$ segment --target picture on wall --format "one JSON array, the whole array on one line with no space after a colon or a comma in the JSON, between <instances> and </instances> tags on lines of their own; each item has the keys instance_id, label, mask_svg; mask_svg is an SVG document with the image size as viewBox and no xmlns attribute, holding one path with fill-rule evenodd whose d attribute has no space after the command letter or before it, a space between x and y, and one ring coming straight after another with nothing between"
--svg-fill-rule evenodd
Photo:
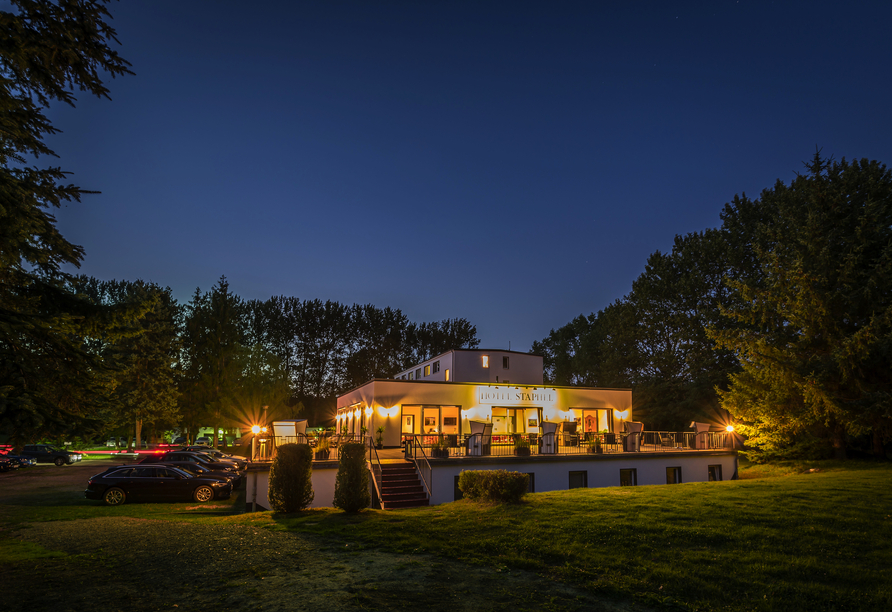
<instances>
[{"instance_id":1,"label":"picture on wall","mask_svg":"<svg viewBox=\"0 0 892 612\"><path fill-rule=\"evenodd\" d=\"M443 420L443 425L446 426L456 426L457 424L457 417L444 417Z\"/></svg>"},{"instance_id":2,"label":"picture on wall","mask_svg":"<svg viewBox=\"0 0 892 612\"><path fill-rule=\"evenodd\" d=\"M536 418L532 418L528 419L528 427L538 427L538 422Z\"/></svg>"},{"instance_id":3,"label":"picture on wall","mask_svg":"<svg viewBox=\"0 0 892 612\"><path fill-rule=\"evenodd\" d=\"M424 427L435 427L436 425L436 417L429 416L425 416L424 419Z\"/></svg>"}]
</instances>

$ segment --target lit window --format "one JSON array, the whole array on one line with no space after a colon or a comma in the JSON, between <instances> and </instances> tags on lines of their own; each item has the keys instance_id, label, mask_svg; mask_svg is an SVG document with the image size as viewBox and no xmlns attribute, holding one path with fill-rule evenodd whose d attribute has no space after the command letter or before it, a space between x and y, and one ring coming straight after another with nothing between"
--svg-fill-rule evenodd
<instances>
[{"instance_id":1,"label":"lit window","mask_svg":"<svg viewBox=\"0 0 892 612\"><path fill-rule=\"evenodd\" d=\"M483 355L482 358L482 367L484 368L488 368L489 366L489 356L487 355Z\"/></svg>"},{"instance_id":2,"label":"lit window","mask_svg":"<svg viewBox=\"0 0 892 612\"><path fill-rule=\"evenodd\" d=\"M451 370L447 369L445 371L445 381L449 381L450 379L450 371Z\"/></svg>"},{"instance_id":3,"label":"lit window","mask_svg":"<svg viewBox=\"0 0 892 612\"><path fill-rule=\"evenodd\" d=\"M427 365L425 366L424 367L424 375L425 377L430 376L431 372L431 365Z\"/></svg>"},{"instance_id":4,"label":"lit window","mask_svg":"<svg viewBox=\"0 0 892 612\"><path fill-rule=\"evenodd\" d=\"M722 465L708 465L708 481L722 481Z\"/></svg>"},{"instance_id":5,"label":"lit window","mask_svg":"<svg viewBox=\"0 0 892 612\"><path fill-rule=\"evenodd\" d=\"M508 356L504 356L503 359L503 369L509 369L509 358Z\"/></svg>"},{"instance_id":6,"label":"lit window","mask_svg":"<svg viewBox=\"0 0 892 612\"><path fill-rule=\"evenodd\" d=\"M414 374L413 372L409 372L408 375L408 380L414 380Z\"/></svg>"},{"instance_id":7,"label":"lit window","mask_svg":"<svg viewBox=\"0 0 892 612\"><path fill-rule=\"evenodd\" d=\"M440 363L441 362L437 361L433 363L433 365L432 369L433 373L436 373L440 371Z\"/></svg>"}]
</instances>

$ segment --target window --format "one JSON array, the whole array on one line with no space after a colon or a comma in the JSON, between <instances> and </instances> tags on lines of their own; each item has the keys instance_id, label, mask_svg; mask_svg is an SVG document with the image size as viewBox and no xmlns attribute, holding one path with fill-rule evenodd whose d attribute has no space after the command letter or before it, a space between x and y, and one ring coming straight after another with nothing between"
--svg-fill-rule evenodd
<instances>
[{"instance_id":1,"label":"window","mask_svg":"<svg viewBox=\"0 0 892 612\"><path fill-rule=\"evenodd\" d=\"M489 368L489 356L487 355L483 355L482 358L482 367L485 368Z\"/></svg>"},{"instance_id":2,"label":"window","mask_svg":"<svg viewBox=\"0 0 892 612\"><path fill-rule=\"evenodd\" d=\"M722 481L722 465L708 465L708 481Z\"/></svg>"},{"instance_id":3,"label":"window","mask_svg":"<svg viewBox=\"0 0 892 612\"><path fill-rule=\"evenodd\" d=\"M420 379L421 377L422 370L421 368L417 368L415 372L415 377L416 379Z\"/></svg>"},{"instance_id":4,"label":"window","mask_svg":"<svg viewBox=\"0 0 892 612\"><path fill-rule=\"evenodd\" d=\"M580 488L587 488L587 471L569 471L569 489Z\"/></svg>"},{"instance_id":5,"label":"window","mask_svg":"<svg viewBox=\"0 0 892 612\"><path fill-rule=\"evenodd\" d=\"M433 363L432 368L432 373L436 373L440 371L440 363L441 362L437 361Z\"/></svg>"},{"instance_id":6,"label":"window","mask_svg":"<svg viewBox=\"0 0 892 612\"><path fill-rule=\"evenodd\" d=\"M667 484L679 484L682 482L681 477L681 467L666 467L666 478Z\"/></svg>"},{"instance_id":7,"label":"window","mask_svg":"<svg viewBox=\"0 0 892 612\"><path fill-rule=\"evenodd\" d=\"M414 374L413 372L409 372L408 375L408 380L414 380Z\"/></svg>"},{"instance_id":8,"label":"window","mask_svg":"<svg viewBox=\"0 0 892 612\"><path fill-rule=\"evenodd\" d=\"M620 469L620 486L637 486L637 469L631 468L633 469Z\"/></svg>"},{"instance_id":9,"label":"window","mask_svg":"<svg viewBox=\"0 0 892 612\"><path fill-rule=\"evenodd\" d=\"M443 423L444 427L451 426L457 426L457 417L443 417Z\"/></svg>"},{"instance_id":10,"label":"window","mask_svg":"<svg viewBox=\"0 0 892 612\"><path fill-rule=\"evenodd\" d=\"M425 377L430 376L431 372L431 365L427 365L425 366L424 367L424 375Z\"/></svg>"},{"instance_id":11,"label":"window","mask_svg":"<svg viewBox=\"0 0 892 612\"><path fill-rule=\"evenodd\" d=\"M509 369L509 358L508 356L504 356L503 359L503 369Z\"/></svg>"},{"instance_id":12,"label":"window","mask_svg":"<svg viewBox=\"0 0 892 612\"><path fill-rule=\"evenodd\" d=\"M447 368L445 371L445 381L447 381L447 383L450 379L450 369Z\"/></svg>"}]
</instances>

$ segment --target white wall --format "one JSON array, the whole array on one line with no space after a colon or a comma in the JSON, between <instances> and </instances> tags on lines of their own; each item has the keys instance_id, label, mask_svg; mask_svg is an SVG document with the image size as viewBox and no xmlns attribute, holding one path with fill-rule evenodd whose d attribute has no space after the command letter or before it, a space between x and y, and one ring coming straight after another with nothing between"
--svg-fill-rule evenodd
<instances>
[{"instance_id":1,"label":"white wall","mask_svg":"<svg viewBox=\"0 0 892 612\"><path fill-rule=\"evenodd\" d=\"M314 468L312 472L312 479L314 494L314 499L309 508L331 507L335 490L336 477L338 469L337 464L331 467ZM246 493L246 503L250 510L254 497L256 482L256 504L261 507L256 510L271 510L268 497L269 487L269 467L260 465L260 469L249 470L246 475L247 484Z\"/></svg>"},{"instance_id":2,"label":"white wall","mask_svg":"<svg viewBox=\"0 0 892 612\"><path fill-rule=\"evenodd\" d=\"M432 463L432 492L431 505L454 501L454 477L464 470L493 470L502 469L510 471L535 474L535 492L540 492L569 489L569 471L587 471L588 488L620 486L620 469L633 468L637 470L637 485L666 485L666 467L682 467L682 483L708 481L708 465L722 465L722 480L731 480L736 470L736 453L680 453L601 455L583 455L545 459L540 457L535 459L519 458L490 458L479 460L459 460L453 459Z\"/></svg>"}]
</instances>

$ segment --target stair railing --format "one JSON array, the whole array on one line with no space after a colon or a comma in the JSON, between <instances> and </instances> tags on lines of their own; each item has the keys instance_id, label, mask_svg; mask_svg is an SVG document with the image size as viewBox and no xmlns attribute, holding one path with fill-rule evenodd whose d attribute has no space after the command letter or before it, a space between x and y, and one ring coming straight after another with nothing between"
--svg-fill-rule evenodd
<instances>
[{"instance_id":1,"label":"stair railing","mask_svg":"<svg viewBox=\"0 0 892 612\"><path fill-rule=\"evenodd\" d=\"M371 471L374 488L375 497L373 500L373 507L384 509L381 487L382 477L382 465L372 438L368 436L367 441L369 449L368 469Z\"/></svg>"},{"instance_id":2,"label":"stair railing","mask_svg":"<svg viewBox=\"0 0 892 612\"><path fill-rule=\"evenodd\" d=\"M432 471L429 461L422 444L420 444L417 436L412 436L412 456L427 493L429 499L432 499L431 484Z\"/></svg>"}]
</instances>

